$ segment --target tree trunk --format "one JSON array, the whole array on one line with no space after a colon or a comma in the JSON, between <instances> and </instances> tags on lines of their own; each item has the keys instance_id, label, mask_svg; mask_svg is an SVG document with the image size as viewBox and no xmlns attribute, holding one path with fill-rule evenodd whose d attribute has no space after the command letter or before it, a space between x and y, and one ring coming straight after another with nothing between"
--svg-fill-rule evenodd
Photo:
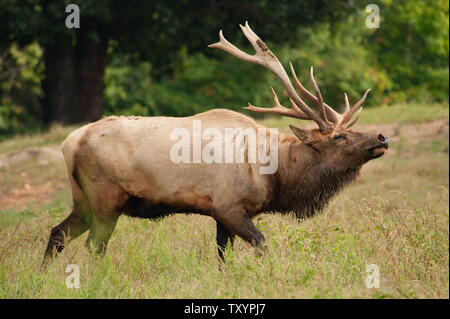
<instances>
[{"instance_id":1,"label":"tree trunk","mask_svg":"<svg viewBox=\"0 0 450 319\"><path fill-rule=\"evenodd\" d=\"M68 123L76 123L79 119L78 110L75 109L75 79L74 75L75 69L75 62L71 42L62 35L55 39L56 43L47 46L44 51L45 77L43 84L45 95L45 102L43 115L44 117L44 123L49 124L53 122Z\"/></svg>"},{"instance_id":2,"label":"tree trunk","mask_svg":"<svg viewBox=\"0 0 450 319\"><path fill-rule=\"evenodd\" d=\"M107 56L108 40L106 36L103 36L99 39L92 37L88 29L80 32L77 41L77 46L75 50L77 61L76 80L77 78L77 93L76 100L82 115L82 122L90 122L98 120L103 115L103 99L104 77L104 73L106 65Z\"/></svg>"},{"instance_id":3,"label":"tree trunk","mask_svg":"<svg viewBox=\"0 0 450 319\"><path fill-rule=\"evenodd\" d=\"M63 124L85 123L97 120L103 115L103 80L106 64L108 41L106 36L99 38L91 36L94 32L85 25L77 31L76 45L73 46L70 38L61 35L54 44L45 47L45 79L43 84L45 95L44 122L48 124L56 122Z\"/></svg>"}]
</instances>

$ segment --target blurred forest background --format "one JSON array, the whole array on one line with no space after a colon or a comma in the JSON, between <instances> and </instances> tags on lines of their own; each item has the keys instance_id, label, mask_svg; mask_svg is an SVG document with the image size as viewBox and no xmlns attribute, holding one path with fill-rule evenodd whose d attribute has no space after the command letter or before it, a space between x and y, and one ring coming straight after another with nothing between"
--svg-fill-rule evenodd
<instances>
[{"instance_id":1,"label":"blurred forest background","mask_svg":"<svg viewBox=\"0 0 450 319\"><path fill-rule=\"evenodd\" d=\"M367 103L368 107L408 102L449 103L449 5L447 0L379 0L375 1L341 0L281 0L277 1L261 0L242 1L236 0L167 0L163 1L81 0L62 1L46 0L0 0L0 139L15 134L45 130L52 123L72 124L93 121L105 115L116 114L184 116L214 108L240 109L250 101L257 106L272 106L270 85L283 95L280 82L266 69L241 61L219 50L208 49L207 45L218 41L218 31L222 28L227 39L248 52L253 52L237 25L248 20L251 27L269 46L286 67L291 60L302 83L311 90L308 71L312 64L315 68L315 75L327 103L339 109L344 105L344 91L355 102L367 87L373 88ZM65 27L66 7L70 3L79 4L81 21L79 30ZM368 14L365 9L370 2L380 7L380 29L367 29L365 22Z\"/></svg>"}]
</instances>

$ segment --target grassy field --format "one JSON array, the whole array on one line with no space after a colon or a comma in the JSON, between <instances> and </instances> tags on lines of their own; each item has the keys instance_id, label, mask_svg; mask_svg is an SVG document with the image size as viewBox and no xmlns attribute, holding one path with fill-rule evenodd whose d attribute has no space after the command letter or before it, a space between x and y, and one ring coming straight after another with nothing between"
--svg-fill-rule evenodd
<instances>
[{"instance_id":1,"label":"grassy field","mask_svg":"<svg viewBox=\"0 0 450 319\"><path fill-rule=\"evenodd\" d=\"M254 222L267 239L268 253L260 258L247 243L237 239L234 252L227 250L228 264L219 272L215 244L215 223L211 218L200 216L172 216L158 222L121 217L109 244L107 255L102 259L88 253L84 246L87 233L72 243L44 274L38 270L51 228L67 216L71 208L71 198L64 165L57 156L48 158L35 150L45 147L53 151L73 128L55 127L45 134L19 137L0 141L0 298L449 298L449 131L448 106L428 105L399 105L363 111L358 129L381 131L392 139L391 147L385 156L368 163L362 170L360 178L337 197L324 212L311 219L299 222L290 216L260 215ZM75 263L80 267L80 289L66 288L66 266ZM366 267L372 263L379 267L380 287L371 289L366 286ZM286 126L294 121L273 118L262 121L265 125L287 131ZM12 162L1 161L10 157Z\"/></svg>"}]
</instances>

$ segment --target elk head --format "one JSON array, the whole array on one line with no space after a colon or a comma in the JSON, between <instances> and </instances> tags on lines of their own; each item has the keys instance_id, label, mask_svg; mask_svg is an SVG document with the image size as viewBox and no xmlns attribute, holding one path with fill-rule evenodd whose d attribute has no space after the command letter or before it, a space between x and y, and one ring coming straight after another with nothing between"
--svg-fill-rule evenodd
<instances>
[{"instance_id":1,"label":"elk head","mask_svg":"<svg viewBox=\"0 0 450 319\"><path fill-rule=\"evenodd\" d=\"M315 106L315 110L311 109L302 99L294 88L284 68L277 58L260 38L254 33L246 21L245 26L239 25L242 31L257 53L250 55L242 51L225 39L221 29L219 33L220 41L207 47L222 49L242 60L263 66L275 73L282 83L290 99L291 108L281 105L275 92L271 87L274 103L273 108L263 108L254 106L249 103L245 109L259 113L280 115L305 120L312 120L318 125L318 129L303 129L290 125L291 129L297 138L316 152L322 154L321 158L339 166L357 167L372 159L382 156L388 147L389 139L381 134L355 132L349 129L358 119L364 102L370 90L369 88L358 102L351 107L346 93L345 96L345 110L341 115L324 102L319 88L314 78L312 66L310 70L310 76L315 93L315 96L305 89L298 79L291 62L290 69L296 88L303 98Z\"/></svg>"}]
</instances>

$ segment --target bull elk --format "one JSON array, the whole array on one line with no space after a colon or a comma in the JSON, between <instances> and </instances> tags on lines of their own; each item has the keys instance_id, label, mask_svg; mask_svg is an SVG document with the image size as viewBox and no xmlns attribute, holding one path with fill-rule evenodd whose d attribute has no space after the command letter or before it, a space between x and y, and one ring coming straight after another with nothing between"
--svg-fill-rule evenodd
<instances>
[{"instance_id":1,"label":"bull elk","mask_svg":"<svg viewBox=\"0 0 450 319\"><path fill-rule=\"evenodd\" d=\"M67 242L90 230L86 244L98 253L103 253L120 215L153 219L175 213L196 213L212 217L216 220L218 255L223 259L223 251L228 242L232 245L236 234L255 247L263 247L265 238L252 222L252 218L264 212L294 213L298 218L307 218L322 210L334 195L357 177L362 166L368 161L382 156L388 147L388 138L380 134L355 132L349 129L357 120L369 90L352 107L345 94L345 110L341 115L324 102L311 67L310 76L315 93L311 94L299 81L291 64L290 69L297 93L281 63L266 45L251 29L247 23L240 28L257 53L253 55L245 53L226 40L220 30L220 41L208 47L222 49L242 60L263 66L275 73L282 83L290 99L291 108L282 106L272 88L274 104L272 108L257 107L250 104L245 109L259 113L272 114L314 121L319 128L304 129L289 125L295 136L277 133L278 170L271 174L259 174L260 162L232 163L175 163L170 160L170 133L176 128L192 129L193 121L199 120L204 127L214 127L222 131L226 128L248 128L268 130L246 115L223 109L216 109L189 117L180 118L166 117L108 117L82 127L71 133L63 143L62 148L72 190L74 206L70 215L52 230L44 256L43 267L54 256L62 250ZM303 99L315 106L313 111Z\"/></svg>"}]
</instances>

